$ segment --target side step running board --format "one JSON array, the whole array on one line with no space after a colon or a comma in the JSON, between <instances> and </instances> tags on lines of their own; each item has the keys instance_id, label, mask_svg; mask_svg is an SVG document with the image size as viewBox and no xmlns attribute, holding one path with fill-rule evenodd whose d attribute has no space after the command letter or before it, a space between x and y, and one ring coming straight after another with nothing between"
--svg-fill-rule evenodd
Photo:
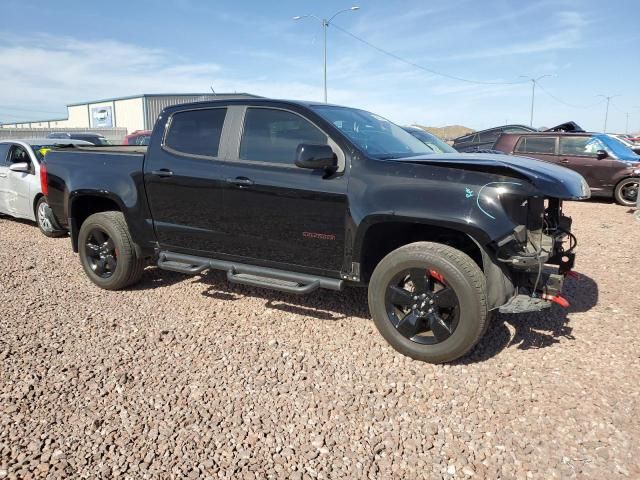
<instances>
[{"instance_id":1,"label":"side step running board","mask_svg":"<svg viewBox=\"0 0 640 480\"><path fill-rule=\"evenodd\" d=\"M188 274L197 274L209 269L213 269L226 271L228 281L232 283L272 289L295 294L306 294L321 288L336 290L343 290L343 280L263 267L207 258L169 252L160 252L158 263L158 268Z\"/></svg>"}]
</instances>

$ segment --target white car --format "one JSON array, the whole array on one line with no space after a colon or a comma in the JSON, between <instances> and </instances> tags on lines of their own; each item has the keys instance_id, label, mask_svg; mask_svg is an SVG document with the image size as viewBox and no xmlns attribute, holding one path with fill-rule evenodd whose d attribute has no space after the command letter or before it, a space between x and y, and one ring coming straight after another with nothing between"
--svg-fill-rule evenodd
<instances>
[{"instance_id":1,"label":"white car","mask_svg":"<svg viewBox=\"0 0 640 480\"><path fill-rule=\"evenodd\" d=\"M29 139L27 140L0 140L0 214L6 214L16 218L20 218L35 221L43 234L50 237L64 234L55 222L45 198L42 193L40 178L40 163L48 149L62 145L80 145L91 146L90 142L67 139Z\"/></svg>"}]
</instances>

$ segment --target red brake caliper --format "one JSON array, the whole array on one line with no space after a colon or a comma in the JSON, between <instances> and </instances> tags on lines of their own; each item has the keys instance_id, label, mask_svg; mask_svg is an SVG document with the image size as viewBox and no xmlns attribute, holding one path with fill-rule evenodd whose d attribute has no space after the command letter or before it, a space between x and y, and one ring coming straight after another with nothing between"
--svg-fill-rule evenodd
<instances>
[{"instance_id":1,"label":"red brake caliper","mask_svg":"<svg viewBox=\"0 0 640 480\"><path fill-rule=\"evenodd\" d=\"M435 270L428 270L429 275L441 283L445 283L445 279L444 278L440 273Z\"/></svg>"}]
</instances>

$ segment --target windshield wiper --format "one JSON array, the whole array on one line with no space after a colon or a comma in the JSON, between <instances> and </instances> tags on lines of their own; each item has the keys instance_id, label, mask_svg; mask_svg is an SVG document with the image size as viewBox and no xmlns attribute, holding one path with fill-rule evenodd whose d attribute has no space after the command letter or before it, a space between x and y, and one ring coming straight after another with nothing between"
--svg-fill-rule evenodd
<instances>
[{"instance_id":1,"label":"windshield wiper","mask_svg":"<svg viewBox=\"0 0 640 480\"><path fill-rule=\"evenodd\" d=\"M430 151L426 152L420 153L402 153L388 154L375 156L375 158L383 160L394 159L413 157L418 156L431 154L436 152Z\"/></svg>"}]
</instances>

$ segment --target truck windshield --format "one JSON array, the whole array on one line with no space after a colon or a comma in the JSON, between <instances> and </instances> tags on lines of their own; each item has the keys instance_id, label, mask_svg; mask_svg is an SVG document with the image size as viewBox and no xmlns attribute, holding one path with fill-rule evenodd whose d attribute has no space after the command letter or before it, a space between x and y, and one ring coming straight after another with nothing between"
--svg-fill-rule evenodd
<instances>
[{"instance_id":1,"label":"truck windshield","mask_svg":"<svg viewBox=\"0 0 640 480\"><path fill-rule=\"evenodd\" d=\"M434 153L431 149L422 142L400 127L377 115L362 110L344 107L326 105L317 105L311 107L315 112L331 123L352 141L355 145L368 154L379 159L392 159Z\"/></svg>"},{"instance_id":2,"label":"truck windshield","mask_svg":"<svg viewBox=\"0 0 640 480\"><path fill-rule=\"evenodd\" d=\"M412 135L420 140L435 153L459 153L455 149L437 137L425 131L415 129L408 130Z\"/></svg>"}]
</instances>

